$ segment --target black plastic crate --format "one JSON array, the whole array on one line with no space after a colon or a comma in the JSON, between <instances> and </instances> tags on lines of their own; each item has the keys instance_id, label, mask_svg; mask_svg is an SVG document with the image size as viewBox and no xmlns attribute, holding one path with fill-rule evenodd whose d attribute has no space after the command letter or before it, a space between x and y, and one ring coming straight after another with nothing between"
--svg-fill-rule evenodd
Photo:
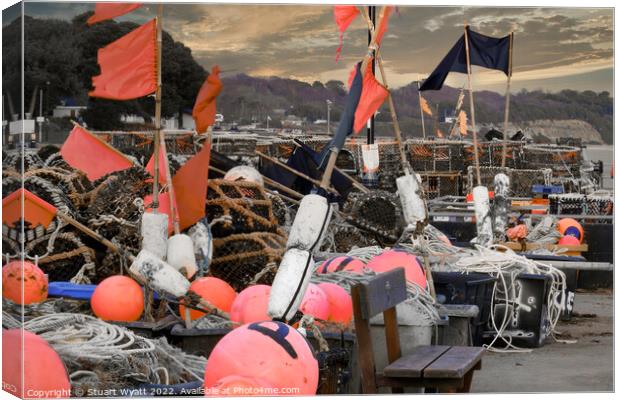
<instances>
[{"instance_id":1,"label":"black plastic crate","mask_svg":"<svg viewBox=\"0 0 620 400\"><path fill-rule=\"evenodd\" d=\"M525 274L519 274L514 281L516 297L509 316L508 325L502 334L512 337L512 344L521 347L538 347L542 346L549 332L550 324L548 313L548 295L550 287L551 279L545 275ZM500 325L504 318L506 310L506 305L502 295L497 293L493 312L496 323ZM495 332L487 331L484 336L490 340L495 336Z\"/></svg>"},{"instance_id":2,"label":"black plastic crate","mask_svg":"<svg viewBox=\"0 0 620 400\"><path fill-rule=\"evenodd\" d=\"M445 304L463 304L476 305L479 310L478 316L472 319L472 337L474 346L479 346L483 344L483 335L491 315L491 304L493 292L493 288L496 278L486 274L476 273L465 274L458 272L437 272L433 271L432 274L436 294L439 302Z\"/></svg>"}]
</instances>

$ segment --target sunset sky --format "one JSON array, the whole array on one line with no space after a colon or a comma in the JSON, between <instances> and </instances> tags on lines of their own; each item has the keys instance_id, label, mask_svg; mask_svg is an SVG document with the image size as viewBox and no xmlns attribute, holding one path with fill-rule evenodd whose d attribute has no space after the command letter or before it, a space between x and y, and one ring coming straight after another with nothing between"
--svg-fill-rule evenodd
<instances>
[{"instance_id":1,"label":"sunset sky","mask_svg":"<svg viewBox=\"0 0 620 400\"><path fill-rule=\"evenodd\" d=\"M555 91L567 88L579 90L613 91L613 10L586 8L484 8L399 6L399 12L391 17L388 33L383 42L382 51L389 83L396 88L428 75L463 32L463 23L466 19L474 30L492 36L503 36L515 30L513 92L523 88ZM333 17L333 6L275 5L244 5L174 4L164 8L164 27L174 38L191 48L195 58L208 69L215 63L229 73L246 73L250 75L289 77L307 81L336 79L346 81L349 69L365 52L367 37L365 22L359 17L345 33L341 62L335 63L335 52L338 45L338 32ZM94 9L94 3L58 3L35 2L24 5L26 14L34 17L70 19L77 14ZM474 68L475 90L505 91L505 74ZM118 19L143 23L156 15L156 6L150 5ZM454 73L448 77L448 85L460 87L465 81L466 75ZM3 13L3 24L10 22L18 15L19 10L11 9Z\"/></svg>"}]
</instances>

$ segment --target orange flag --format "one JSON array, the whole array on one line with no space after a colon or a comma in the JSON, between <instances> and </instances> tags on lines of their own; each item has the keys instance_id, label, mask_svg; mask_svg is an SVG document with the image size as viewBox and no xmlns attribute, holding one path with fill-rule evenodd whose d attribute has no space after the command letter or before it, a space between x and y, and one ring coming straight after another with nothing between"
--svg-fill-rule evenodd
<instances>
[{"instance_id":1,"label":"orange flag","mask_svg":"<svg viewBox=\"0 0 620 400\"><path fill-rule=\"evenodd\" d=\"M109 173L130 168L133 164L130 159L107 143L101 140L81 127L76 125L73 129L61 148L60 153L63 158L69 165L86 173L89 180L93 181Z\"/></svg>"},{"instance_id":2,"label":"orange flag","mask_svg":"<svg viewBox=\"0 0 620 400\"><path fill-rule=\"evenodd\" d=\"M215 121L216 109L216 98L222 90L223 86L219 77L220 68L216 65L212 69L211 73L203 84L196 99L192 114L195 121L196 129L197 133L201 134L207 131L208 127L212 125Z\"/></svg>"},{"instance_id":3,"label":"orange flag","mask_svg":"<svg viewBox=\"0 0 620 400\"><path fill-rule=\"evenodd\" d=\"M458 117L459 119L459 127L461 135L466 136L467 134L467 116L465 112L466 111L461 110Z\"/></svg>"},{"instance_id":4,"label":"orange flag","mask_svg":"<svg viewBox=\"0 0 620 400\"><path fill-rule=\"evenodd\" d=\"M89 96L116 100L129 100L145 96L156 91L157 87L157 72L156 19L149 22L136 29L98 51L98 62L101 70L101 74L92 78L94 90L89 92Z\"/></svg>"},{"instance_id":5,"label":"orange flag","mask_svg":"<svg viewBox=\"0 0 620 400\"><path fill-rule=\"evenodd\" d=\"M178 208L180 229L184 230L197 222L205 216L205 210L211 147L208 141L199 152L182 166L173 177L172 181L174 188Z\"/></svg>"},{"instance_id":6,"label":"orange flag","mask_svg":"<svg viewBox=\"0 0 620 400\"><path fill-rule=\"evenodd\" d=\"M95 23L110 19L126 14L138 8L143 4L140 3L95 3L95 13L87 20L87 24L91 25Z\"/></svg>"},{"instance_id":7,"label":"orange flag","mask_svg":"<svg viewBox=\"0 0 620 400\"><path fill-rule=\"evenodd\" d=\"M433 115L432 111L427 102L421 95L420 97L420 104L423 111L425 113L430 116L434 116Z\"/></svg>"},{"instance_id":8,"label":"orange flag","mask_svg":"<svg viewBox=\"0 0 620 400\"><path fill-rule=\"evenodd\" d=\"M374 113L381 107L388 95L388 90L377 81L372 71L372 64L369 63L365 74L363 78L361 95L355 114L354 128L353 132L357 133L363 128ZM349 86L350 88L355 72L355 67L349 77Z\"/></svg>"},{"instance_id":9,"label":"orange flag","mask_svg":"<svg viewBox=\"0 0 620 400\"><path fill-rule=\"evenodd\" d=\"M382 39L384 35L387 30L388 26L389 17L394 10L396 6L387 6L385 11L384 18L381 23L378 27L376 44L380 46Z\"/></svg>"},{"instance_id":10,"label":"orange flag","mask_svg":"<svg viewBox=\"0 0 620 400\"><path fill-rule=\"evenodd\" d=\"M39 225L47 228L57 213L57 209L53 206L29 191L25 189L20 189L10 194L2 200L2 221L5 225L10 226L19 227L22 220L30 223L32 227ZM23 205L23 219L22 216L22 203Z\"/></svg>"},{"instance_id":11,"label":"orange flag","mask_svg":"<svg viewBox=\"0 0 620 400\"><path fill-rule=\"evenodd\" d=\"M437 137L442 138L444 137L443 133L441 131L438 127L437 129L436 132Z\"/></svg>"},{"instance_id":12,"label":"orange flag","mask_svg":"<svg viewBox=\"0 0 620 400\"><path fill-rule=\"evenodd\" d=\"M164 185L167 183L166 164L168 160L164 155L163 150L164 149L160 148L159 159L159 184ZM155 174L154 169L154 159L153 154L145 167L145 169L153 178Z\"/></svg>"},{"instance_id":13,"label":"orange flag","mask_svg":"<svg viewBox=\"0 0 620 400\"><path fill-rule=\"evenodd\" d=\"M359 11L357 7L353 5L340 5L334 6L334 17L335 21L338 26L339 30L339 46L336 52L336 61L338 61L342 50L343 44L343 37L344 33L353 20L356 18L359 13Z\"/></svg>"}]
</instances>

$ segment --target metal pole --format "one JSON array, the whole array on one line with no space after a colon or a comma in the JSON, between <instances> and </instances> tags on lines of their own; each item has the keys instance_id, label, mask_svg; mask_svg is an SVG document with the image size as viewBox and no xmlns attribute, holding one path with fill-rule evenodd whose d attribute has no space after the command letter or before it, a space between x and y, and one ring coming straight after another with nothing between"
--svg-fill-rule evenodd
<instances>
[{"instance_id":1,"label":"metal pole","mask_svg":"<svg viewBox=\"0 0 620 400\"><path fill-rule=\"evenodd\" d=\"M155 100L155 126L154 149L153 158L154 156L154 169L153 192L153 198L152 209L156 214L159 204L158 200L159 188L159 161L161 129L161 105L162 87L161 78L162 38L162 28L163 4L160 3L157 7L157 17L156 21L157 29L157 86Z\"/></svg>"},{"instance_id":2,"label":"metal pole","mask_svg":"<svg viewBox=\"0 0 620 400\"><path fill-rule=\"evenodd\" d=\"M502 152L502 167L506 167L507 149L507 132L509 116L510 98L510 90L512 71L512 58L513 40L514 32L510 33L509 46L509 59L507 83L505 101L504 129L503 137Z\"/></svg>"},{"instance_id":3,"label":"metal pole","mask_svg":"<svg viewBox=\"0 0 620 400\"><path fill-rule=\"evenodd\" d=\"M332 102L330 100L326 100L327 106L327 134L330 135L331 135L330 126L330 116L331 106Z\"/></svg>"},{"instance_id":4,"label":"metal pole","mask_svg":"<svg viewBox=\"0 0 620 400\"><path fill-rule=\"evenodd\" d=\"M424 114L422 106L422 99L420 90L420 82L418 79L417 84L419 101L419 105L421 118L422 126L423 137L425 140L426 136L425 129Z\"/></svg>"},{"instance_id":5,"label":"metal pole","mask_svg":"<svg viewBox=\"0 0 620 400\"><path fill-rule=\"evenodd\" d=\"M477 133L476 130L475 115L473 99L472 81L471 76L472 76L471 69L469 48L468 39L468 26L466 23L464 27L465 34L464 34L466 53L467 69L468 83L469 93L470 111L472 123L472 129L474 152L475 165L477 181L477 185L481 187L480 169L478 149Z\"/></svg>"},{"instance_id":6,"label":"metal pole","mask_svg":"<svg viewBox=\"0 0 620 400\"><path fill-rule=\"evenodd\" d=\"M375 141L375 118L373 114L369 120L367 127L367 144L373 144ZM376 18L376 6L368 6L368 12L370 16L373 26L375 26ZM375 69L376 67L374 53L373 51L372 70L373 74L375 74ZM370 45L372 38L372 33L370 29L368 31L368 45Z\"/></svg>"},{"instance_id":7,"label":"metal pole","mask_svg":"<svg viewBox=\"0 0 620 400\"><path fill-rule=\"evenodd\" d=\"M40 104L39 117L43 118L43 89L40 89L39 97L40 97L39 102ZM42 143L43 135L43 128L42 130L43 124L43 123L42 119L39 123L39 143Z\"/></svg>"}]
</instances>

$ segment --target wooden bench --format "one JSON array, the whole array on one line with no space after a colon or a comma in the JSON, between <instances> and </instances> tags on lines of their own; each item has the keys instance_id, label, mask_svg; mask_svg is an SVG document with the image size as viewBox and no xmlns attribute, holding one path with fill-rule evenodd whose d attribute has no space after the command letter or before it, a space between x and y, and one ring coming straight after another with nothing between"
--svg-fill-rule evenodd
<instances>
[{"instance_id":1,"label":"wooden bench","mask_svg":"<svg viewBox=\"0 0 620 400\"><path fill-rule=\"evenodd\" d=\"M354 315L363 393L369 394L377 392L378 387L390 387L393 393L402 393L404 387L414 387L433 388L445 392L469 392L474 371L481 368L481 360L484 350L479 347L447 346L418 346L412 354L402 356L401 352L396 309L396 305L407 299L404 268L398 268L391 271L378 275L368 282L354 286L351 291L353 301ZM370 326L370 318L383 312L388 360L388 364L380 374L376 372Z\"/></svg>"}]
</instances>

